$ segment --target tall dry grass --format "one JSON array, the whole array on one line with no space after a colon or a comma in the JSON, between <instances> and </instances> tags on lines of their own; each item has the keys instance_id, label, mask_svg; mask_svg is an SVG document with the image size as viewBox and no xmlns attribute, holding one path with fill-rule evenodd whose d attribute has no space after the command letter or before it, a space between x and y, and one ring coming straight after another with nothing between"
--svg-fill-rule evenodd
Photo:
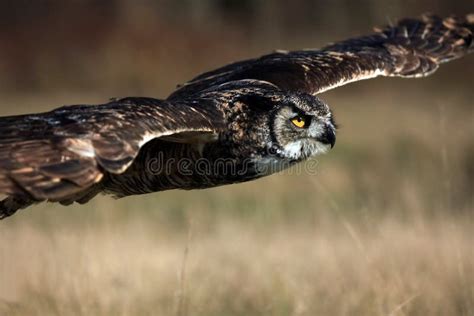
<instances>
[{"instance_id":1,"label":"tall dry grass","mask_svg":"<svg viewBox=\"0 0 474 316\"><path fill-rule=\"evenodd\" d=\"M70 224L43 229L29 223L1 227L2 280L0 290L0 311L5 315L473 315L474 259L472 245L473 222L446 218L401 222L390 218L374 221L366 220L328 219L309 225L275 225L268 227L232 221L220 221L209 230L200 228L200 223L190 222L191 237L187 241L186 232L172 233L158 229L160 225L147 223L139 216L119 224Z\"/></svg>"}]
</instances>

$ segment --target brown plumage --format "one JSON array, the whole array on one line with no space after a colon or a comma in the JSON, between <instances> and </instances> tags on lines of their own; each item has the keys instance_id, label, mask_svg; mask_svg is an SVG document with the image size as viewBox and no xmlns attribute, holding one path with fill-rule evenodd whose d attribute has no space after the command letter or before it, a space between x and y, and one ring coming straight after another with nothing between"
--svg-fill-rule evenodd
<instances>
[{"instance_id":1,"label":"brown plumage","mask_svg":"<svg viewBox=\"0 0 474 316\"><path fill-rule=\"evenodd\" d=\"M444 19L428 14L418 19L405 19L392 26L376 30L374 34L335 43L318 50L307 50L288 52L277 52L254 59L234 63L198 76L178 89L165 100L146 98L127 98L93 106L80 105L63 107L47 113L0 118L0 193L8 197L0 203L0 218L7 217L19 209L41 201L49 201L69 204L74 202L85 203L99 193L108 193L119 197L178 188L185 189L203 188L255 179L291 165L332 147L335 140L335 125L329 108L314 95L347 83L379 76L421 77L431 74L443 63L460 57L474 50L474 14L463 17L449 17ZM210 172L198 173L196 164L192 165L190 174L185 173L174 164L168 169L152 172L150 162L156 162L158 157L163 162L187 159L193 164L201 159L214 164L222 159L227 159L233 169L232 174L220 167ZM269 171L261 168L276 168Z\"/></svg>"},{"instance_id":2,"label":"brown plumage","mask_svg":"<svg viewBox=\"0 0 474 316\"><path fill-rule=\"evenodd\" d=\"M434 15L424 15L419 19L402 19L394 26L388 26L382 29L376 28L374 34L350 39L332 44L322 48L288 52L280 51L254 59L234 63L198 76L169 96L177 99L208 87L231 81L245 79L256 79L270 82L285 90L318 94L335 87L355 81L372 78L378 76L423 77L432 73L443 63L460 57L473 51L474 13L463 17L452 16L444 19Z\"/></svg>"}]
</instances>

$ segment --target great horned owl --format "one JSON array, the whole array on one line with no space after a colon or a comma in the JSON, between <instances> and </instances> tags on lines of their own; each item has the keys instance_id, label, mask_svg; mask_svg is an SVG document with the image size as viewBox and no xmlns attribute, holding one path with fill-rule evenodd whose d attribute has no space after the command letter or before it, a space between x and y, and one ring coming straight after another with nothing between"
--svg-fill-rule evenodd
<instances>
[{"instance_id":1,"label":"great horned owl","mask_svg":"<svg viewBox=\"0 0 474 316\"><path fill-rule=\"evenodd\" d=\"M199 76L182 86L164 100L148 98L126 98L99 105L76 105L62 107L47 113L0 118L0 193L8 197L0 203L0 219L9 216L18 210L41 201L59 202L66 205L74 202L85 203L99 193L105 193L120 197L172 189L198 189L252 180L285 168L330 149L335 144L336 126L330 108L315 95L329 89L354 81L381 76L422 77L433 73L441 63L455 59L473 51L474 14L463 17L450 17L443 19L428 14L418 19L405 19L392 26L377 30L372 34L332 44L321 49L286 52L280 51L254 59L237 62Z\"/></svg>"}]
</instances>

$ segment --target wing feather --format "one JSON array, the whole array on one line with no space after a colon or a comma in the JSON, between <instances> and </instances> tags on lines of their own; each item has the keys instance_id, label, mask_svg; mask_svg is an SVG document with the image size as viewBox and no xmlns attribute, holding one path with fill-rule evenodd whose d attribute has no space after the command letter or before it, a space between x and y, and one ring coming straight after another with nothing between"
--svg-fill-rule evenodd
<instances>
[{"instance_id":1,"label":"wing feather","mask_svg":"<svg viewBox=\"0 0 474 316\"><path fill-rule=\"evenodd\" d=\"M63 107L47 113L22 116L0 118L0 194L13 195L27 195L37 200L60 201L79 194L101 180L105 172L122 173L130 166L144 144L151 139L166 136L173 136L168 141L178 137L181 142L194 141L197 135L217 134L224 126L222 115L212 104L195 102L187 103L175 103L148 98L127 98L96 106L71 106ZM192 138L186 138L191 132Z\"/></svg>"},{"instance_id":2,"label":"wing feather","mask_svg":"<svg viewBox=\"0 0 474 316\"><path fill-rule=\"evenodd\" d=\"M318 50L307 50L288 52L277 52L254 59L234 63L200 75L174 92L168 99L178 99L229 81L251 79L267 81L276 85L281 89L316 94L352 82L381 76L422 77L432 73L443 63L460 57L474 50L474 14L463 17L453 16L443 19L433 15L425 15L418 19L402 19L396 25L374 30L374 34L350 39L332 44Z\"/></svg>"}]
</instances>

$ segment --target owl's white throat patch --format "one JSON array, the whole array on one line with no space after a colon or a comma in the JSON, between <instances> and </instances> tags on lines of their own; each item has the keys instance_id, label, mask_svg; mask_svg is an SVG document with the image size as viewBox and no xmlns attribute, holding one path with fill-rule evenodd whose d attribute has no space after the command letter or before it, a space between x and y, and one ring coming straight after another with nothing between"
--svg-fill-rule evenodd
<instances>
[{"instance_id":1,"label":"owl's white throat patch","mask_svg":"<svg viewBox=\"0 0 474 316\"><path fill-rule=\"evenodd\" d=\"M324 144L320 142L313 139L303 139L299 140L293 141L283 146L281 154L285 157L298 160L300 159L304 159L320 154L326 153L330 148L330 144Z\"/></svg>"},{"instance_id":2,"label":"owl's white throat patch","mask_svg":"<svg viewBox=\"0 0 474 316\"><path fill-rule=\"evenodd\" d=\"M280 155L270 155L267 157L260 157L254 160L256 170L261 175L268 175L282 171L292 166L295 162L303 160L319 154L327 152L330 148L330 145L324 144L313 139L303 139L290 142L277 152Z\"/></svg>"}]
</instances>

